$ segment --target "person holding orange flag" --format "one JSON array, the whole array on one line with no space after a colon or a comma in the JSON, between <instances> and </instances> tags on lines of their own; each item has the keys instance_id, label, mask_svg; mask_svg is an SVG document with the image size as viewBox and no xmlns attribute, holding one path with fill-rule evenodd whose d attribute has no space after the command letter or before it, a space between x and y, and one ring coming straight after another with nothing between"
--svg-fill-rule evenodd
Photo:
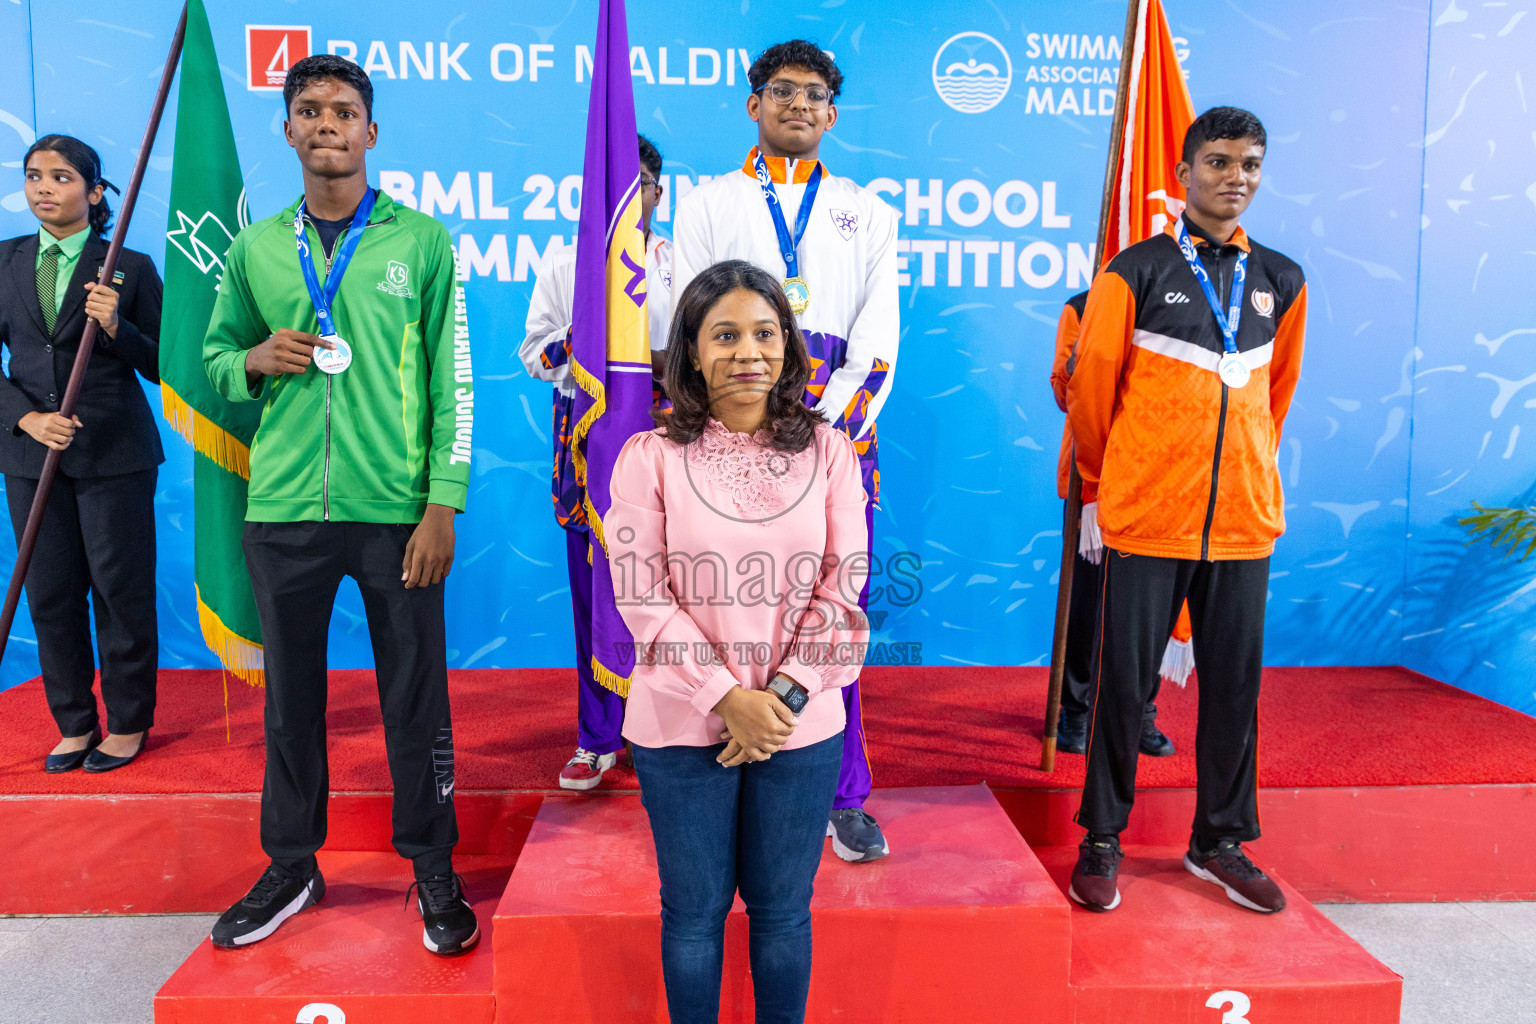
<instances>
[{"instance_id":1,"label":"person holding orange flag","mask_svg":"<svg viewBox=\"0 0 1536 1024\"><path fill-rule=\"evenodd\" d=\"M1098 599L1101 586L1102 543L1095 531L1092 541L1084 534L1072 576L1066 652L1056 750L1079 755L1086 753L1089 720L1092 712L1091 667L1093 644L1098 624ZM1173 743L1156 725L1156 700L1163 678L1185 685L1193 661L1179 659L1189 648L1187 605L1170 640L1159 676L1146 702L1139 745L1140 753L1156 757L1171 757L1176 751ZM1088 292L1071 296L1059 316L1054 363L1050 380L1057 407L1066 412L1066 395ZM1064 499L1068 496L1073 446L1069 422L1064 427L1058 466L1058 496Z\"/></svg>"}]
</instances>

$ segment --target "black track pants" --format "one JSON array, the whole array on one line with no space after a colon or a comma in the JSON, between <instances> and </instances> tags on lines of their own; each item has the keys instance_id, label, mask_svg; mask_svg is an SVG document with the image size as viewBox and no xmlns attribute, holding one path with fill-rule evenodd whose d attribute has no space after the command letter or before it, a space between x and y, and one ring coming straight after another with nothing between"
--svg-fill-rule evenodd
<instances>
[{"instance_id":1,"label":"black track pants","mask_svg":"<svg viewBox=\"0 0 1536 1024\"><path fill-rule=\"evenodd\" d=\"M1092 833L1117 834L1126 828L1134 797L1142 714L1183 599L1189 599L1199 688L1199 720L1196 743L1197 803L1192 833L1206 847L1225 837L1249 842L1260 835L1257 802L1258 711L1269 559L1210 562L1144 556L1105 550L1099 624L1092 669L1097 701L1089 739L1087 776L1077 821Z\"/></svg>"},{"instance_id":2,"label":"black track pants","mask_svg":"<svg viewBox=\"0 0 1536 1024\"><path fill-rule=\"evenodd\" d=\"M265 726L266 764L261 813L262 848L279 868L306 874L325 839L329 784L326 748L327 636L335 596L343 576L351 576L359 585L369 626L393 789L393 845L400 855L412 860L418 879L451 871L451 851L458 838L453 799L454 767L445 647L444 584L406 589L401 580L404 552L415 525L342 522L246 523L244 545L263 634L266 680Z\"/></svg>"}]
</instances>

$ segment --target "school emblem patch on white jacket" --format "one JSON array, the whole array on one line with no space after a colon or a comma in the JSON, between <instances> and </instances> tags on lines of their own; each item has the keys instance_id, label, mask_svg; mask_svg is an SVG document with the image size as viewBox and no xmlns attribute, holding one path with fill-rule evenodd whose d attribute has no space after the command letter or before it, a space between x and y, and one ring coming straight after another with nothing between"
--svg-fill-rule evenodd
<instances>
[{"instance_id":1,"label":"school emblem patch on white jacket","mask_svg":"<svg viewBox=\"0 0 1536 1024\"><path fill-rule=\"evenodd\" d=\"M858 227L858 216L856 212L847 210L831 209L829 212L834 225L845 240L850 240Z\"/></svg>"}]
</instances>

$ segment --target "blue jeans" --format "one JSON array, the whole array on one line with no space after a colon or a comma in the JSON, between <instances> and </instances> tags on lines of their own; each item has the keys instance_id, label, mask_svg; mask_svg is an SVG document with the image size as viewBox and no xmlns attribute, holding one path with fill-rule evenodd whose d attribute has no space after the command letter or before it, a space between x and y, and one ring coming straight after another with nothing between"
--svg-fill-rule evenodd
<instances>
[{"instance_id":1,"label":"blue jeans","mask_svg":"<svg viewBox=\"0 0 1536 1024\"><path fill-rule=\"evenodd\" d=\"M841 734L809 746L774 754L768 761L724 769L715 760L725 746L648 748L633 746L633 760L653 832L661 884L662 960L671 1024L713 1024L718 1020L726 920L738 888L749 915L749 949L758 1024L800 1024L804 1020L812 958L810 900L837 785L844 741Z\"/></svg>"}]
</instances>

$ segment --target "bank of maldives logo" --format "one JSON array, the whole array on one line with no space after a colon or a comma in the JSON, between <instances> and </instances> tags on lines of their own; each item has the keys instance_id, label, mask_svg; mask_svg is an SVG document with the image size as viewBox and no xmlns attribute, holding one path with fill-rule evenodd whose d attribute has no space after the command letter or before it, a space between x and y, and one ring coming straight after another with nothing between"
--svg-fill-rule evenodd
<instances>
[{"instance_id":1,"label":"bank of maldives logo","mask_svg":"<svg viewBox=\"0 0 1536 1024\"><path fill-rule=\"evenodd\" d=\"M246 25L246 59L249 91L281 91L287 72L291 65L311 54L311 30L309 26Z\"/></svg>"},{"instance_id":2,"label":"bank of maldives logo","mask_svg":"<svg viewBox=\"0 0 1536 1024\"><path fill-rule=\"evenodd\" d=\"M1010 87L1013 74L1010 57L997 39L980 32L963 32L952 37L943 44L934 58L932 74L935 88L943 101L952 108L963 113L974 114L990 110L1003 100Z\"/></svg>"}]
</instances>

